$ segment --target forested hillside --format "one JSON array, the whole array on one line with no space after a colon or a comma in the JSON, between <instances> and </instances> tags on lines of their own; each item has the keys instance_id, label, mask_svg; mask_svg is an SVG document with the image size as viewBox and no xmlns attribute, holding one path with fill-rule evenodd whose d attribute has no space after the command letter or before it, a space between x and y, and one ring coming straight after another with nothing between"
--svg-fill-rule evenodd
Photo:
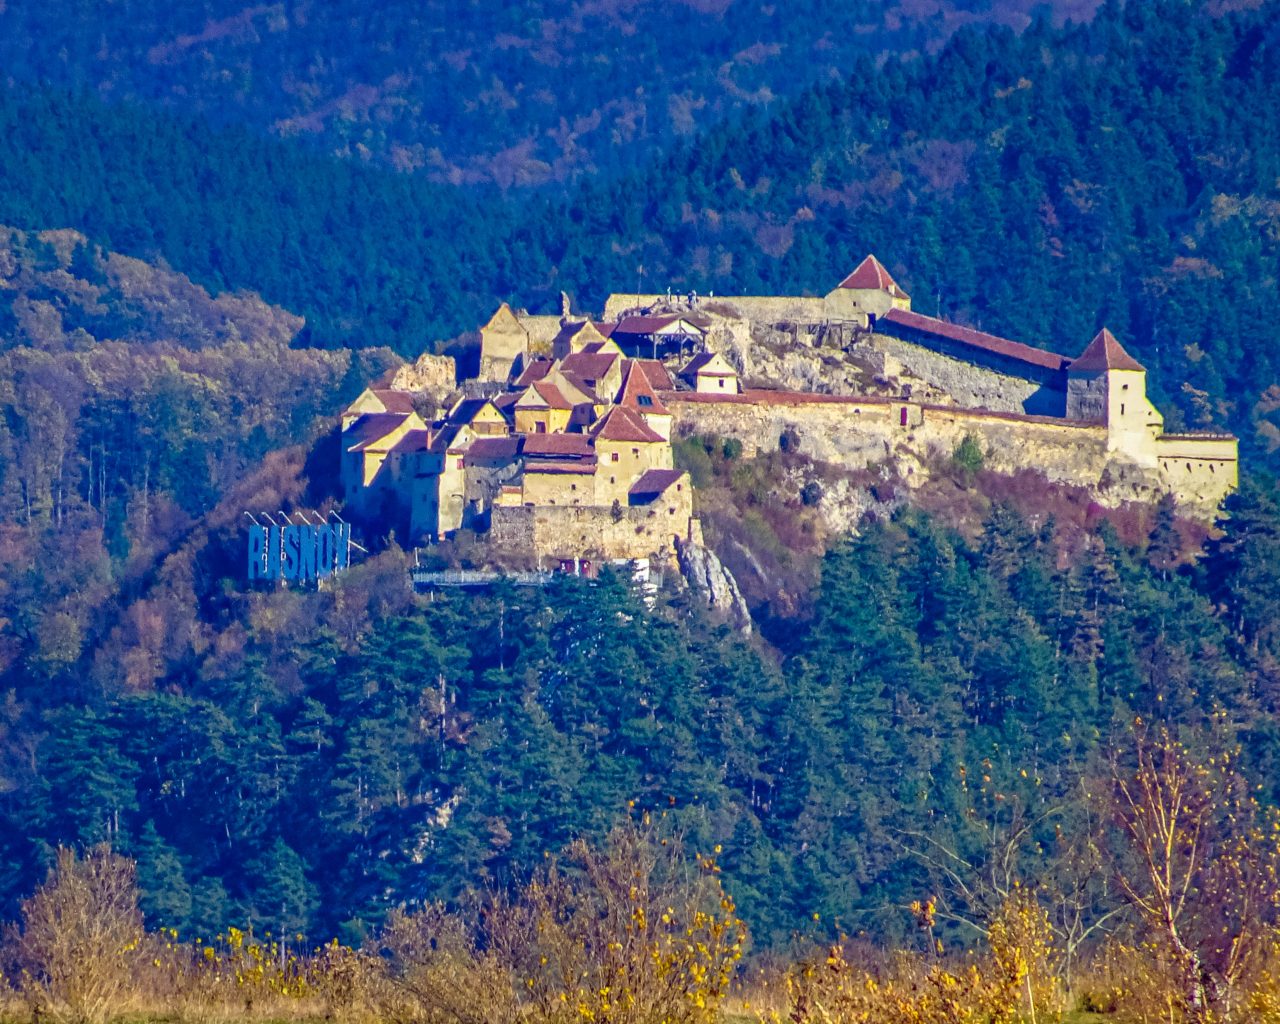
<instances>
[{"instance_id":1,"label":"forested hillside","mask_svg":"<svg viewBox=\"0 0 1280 1024\"><path fill-rule=\"evenodd\" d=\"M991 23L1023 28L1032 10L1052 10L1056 17L1088 18L1099 0L1023 1L994 5L956 0L923 5L807 0L782 5L751 0L614 0L585 4L561 0L503 3L362 3L355 0L296 0L247 6L234 0L109 2L89 15L71 0L0 5L0 66L11 79L48 82L116 101L139 101L314 144L319 150L457 184L494 183L505 188L561 182L588 174L636 167L663 146L746 108L769 106L845 69L855 56L913 52L938 46L960 26Z\"/></svg>"},{"instance_id":2,"label":"forested hillside","mask_svg":"<svg viewBox=\"0 0 1280 1024\"><path fill-rule=\"evenodd\" d=\"M354 64L291 79L271 32L338 35L350 16L300 4L245 12L179 5L178 49L158 6L106 5L99 39L57 5L6 5L0 19L66 54L58 75L0 31L11 64L0 98L0 342L0 920L38 884L57 844L107 842L137 859L148 921L199 936L229 924L355 941L392 910L524 879L545 854L632 811L666 810L694 848L714 848L759 948L780 948L799 926L824 936L867 929L888 942L913 923L903 909L943 885L923 837L980 870L1013 832L1015 875L1050 888L1080 865L1084 786L1110 737L1138 716L1241 745L1272 804L1280 749L1280 509L1269 473L1280 466L1279 236L1280 26L1276 6L1159 2L1106 5L1086 27L959 32L933 56L832 61L792 79L796 94L746 106L709 92L697 117L637 129L639 140L680 139L660 155L606 157L607 144L544 152L546 124L530 119L531 152L564 187L514 196L494 169L494 142L530 109L492 97L462 111L456 149L418 161L423 80L379 92L361 117L325 118L326 103L391 69ZM749 640L706 617L674 587L650 610L617 578L424 599L409 592L408 557L390 542L322 592L244 589L242 510L323 506L336 453L324 438L341 403L392 363L473 329L502 298L546 309L564 288L586 309L614 288L824 293L869 250L880 255L920 308L1074 354L1104 321L1145 364L1170 427L1229 427L1241 432L1247 484L1205 547L1163 506L1140 517L1077 503L1069 523L1035 481L997 486L971 466L928 495L933 514L896 500L799 572L788 544L806 513L773 485L779 461L706 445L706 492L723 505L710 533L762 547L755 597L784 569L804 593ZM589 61L596 16L636 43L611 85L679 63L670 43L626 29L648 6L590 15L555 84ZM736 5L697 4L686 17L734 51ZM473 6L459 16L464 49L504 27ZM790 39L738 85L763 88L800 43ZM381 39L403 22L369 15L361 39ZM944 942L969 941L954 920L983 910L953 904ZM206 121L229 93L262 101ZM626 107L609 108L595 134L616 132ZM589 74L575 103L602 105ZM478 71L460 57L458 95ZM666 89L704 96L677 74ZM325 141L265 136L312 130Z\"/></svg>"},{"instance_id":3,"label":"forested hillside","mask_svg":"<svg viewBox=\"0 0 1280 1024\"><path fill-rule=\"evenodd\" d=\"M308 146L278 143L55 91L10 85L0 107L0 219L26 228L75 227L99 243L135 255L158 255L208 286L252 289L308 319L301 341L325 345L389 344L408 355L478 325L501 298L548 308L562 288L591 309L612 289L677 287L721 294L828 290L868 251L877 251L921 308L1074 354L1104 321L1152 371L1153 388L1173 427L1227 426L1241 433L1251 465L1272 465L1280 445L1277 357L1269 326L1277 317L1275 194L1280 155L1274 111L1280 90L1275 4L1213 16L1214 9L1181 0L1109 6L1086 27L1060 30L1040 21L1022 33L962 31L934 59L851 63L836 80L695 135L640 171L584 184L568 198L512 202L497 192L461 191L425 179L320 159Z\"/></svg>"}]
</instances>

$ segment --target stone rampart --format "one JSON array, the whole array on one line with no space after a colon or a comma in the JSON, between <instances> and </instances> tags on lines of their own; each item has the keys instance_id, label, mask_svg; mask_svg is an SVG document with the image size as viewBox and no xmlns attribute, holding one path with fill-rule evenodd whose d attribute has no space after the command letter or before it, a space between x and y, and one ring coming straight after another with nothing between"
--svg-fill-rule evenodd
<instances>
[{"instance_id":1,"label":"stone rampart","mask_svg":"<svg viewBox=\"0 0 1280 1024\"><path fill-rule=\"evenodd\" d=\"M912 375L947 393L958 405L975 409L1060 417L1066 408L1066 390L1040 380L1003 373L996 369L965 361L912 342L877 333L865 345L891 356Z\"/></svg>"},{"instance_id":2,"label":"stone rampart","mask_svg":"<svg viewBox=\"0 0 1280 1024\"><path fill-rule=\"evenodd\" d=\"M688 539L691 531L692 504L690 489L686 486L677 493L673 489L649 505L612 508L603 506L495 506L492 511L489 539L491 544L506 557L531 562L576 558L604 560L644 558L657 553L671 559L675 557L675 538Z\"/></svg>"},{"instance_id":3,"label":"stone rampart","mask_svg":"<svg viewBox=\"0 0 1280 1024\"><path fill-rule=\"evenodd\" d=\"M738 438L750 454L776 450L785 434L798 451L820 461L860 470L892 459L914 473L925 461L950 458L966 435L973 436L984 450L987 469L1010 474L1029 468L1041 470L1050 481L1088 487L1110 502L1154 497L1164 489L1158 476L1107 450L1106 427L1057 419L920 404L893 399L750 391L738 396L699 396L688 393L664 393L662 397L674 414L673 428L676 435L713 434Z\"/></svg>"}]
</instances>

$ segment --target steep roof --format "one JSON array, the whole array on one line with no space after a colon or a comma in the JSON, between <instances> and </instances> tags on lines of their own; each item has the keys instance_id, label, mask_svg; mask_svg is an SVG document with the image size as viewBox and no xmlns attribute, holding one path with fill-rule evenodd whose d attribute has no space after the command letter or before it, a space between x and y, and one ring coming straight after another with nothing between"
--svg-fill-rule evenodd
<instances>
[{"instance_id":1,"label":"steep roof","mask_svg":"<svg viewBox=\"0 0 1280 1024\"><path fill-rule=\"evenodd\" d=\"M552 369L554 365L552 360L541 356L527 365L517 379L514 386L518 388L524 388L545 377Z\"/></svg>"},{"instance_id":2,"label":"steep roof","mask_svg":"<svg viewBox=\"0 0 1280 1024\"><path fill-rule=\"evenodd\" d=\"M615 406L591 427L591 435L596 438L610 441L664 443L664 438L647 426L637 412L621 406Z\"/></svg>"},{"instance_id":3,"label":"steep roof","mask_svg":"<svg viewBox=\"0 0 1280 1024\"><path fill-rule=\"evenodd\" d=\"M571 410L573 405L556 385L545 381L536 381L529 390L536 394L549 408L564 410Z\"/></svg>"},{"instance_id":4,"label":"steep roof","mask_svg":"<svg viewBox=\"0 0 1280 1024\"><path fill-rule=\"evenodd\" d=\"M402 425L407 418L407 414L395 413L368 413L360 416L342 434L343 444L347 451L364 450Z\"/></svg>"},{"instance_id":5,"label":"steep roof","mask_svg":"<svg viewBox=\"0 0 1280 1024\"><path fill-rule=\"evenodd\" d=\"M470 423L490 400L486 397L470 397L460 399L447 414L447 420L452 423L465 424Z\"/></svg>"},{"instance_id":6,"label":"steep roof","mask_svg":"<svg viewBox=\"0 0 1280 1024\"><path fill-rule=\"evenodd\" d=\"M404 434L390 450L391 454L401 455L428 452L431 435L429 430L423 429L411 429Z\"/></svg>"},{"instance_id":7,"label":"steep roof","mask_svg":"<svg viewBox=\"0 0 1280 1024\"><path fill-rule=\"evenodd\" d=\"M583 351L567 355L559 363L561 371L581 378L589 384L593 384L607 375L614 363L619 357L613 353L590 353Z\"/></svg>"},{"instance_id":8,"label":"steep roof","mask_svg":"<svg viewBox=\"0 0 1280 1024\"><path fill-rule=\"evenodd\" d=\"M891 309L877 323L889 322L909 329L943 338L1011 359L1054 370L1060 369L1068 362L1067 358L1055 353L998 337L987 333L916 313L898 309Z\"/></svg>"},{"instance_id":9,"label":"steep roof","mask_svg":"<svg viewBox=\"0 0 1280 1024\"><path fill-rule=\"evenodd\" d=\"M866 290L877 290L886 292L896 298L909 299L908 295L900 288L889 273L874 255L868 255L837 287L841 289Z\"/></svg>"},{"instance_id":10,"label":"steep roof","mask_svg":"<svg viewBox=\"0 0 1280 1024\"><path fill-rule=\"evenodd\" d=\"M1129 355L1110 331L1104 327L1093 339L1080 356L1071 362L1068 371L1098 371L1112 369L1142 371L1146 369Z\"/></svg>"},{"instance_id":11,"label":"steep roof","mask_svg":"<svg viewBox=\"0 0 1280 1024\"><path fill-rule=\"evenodd\" d=\"M661 361L652 359L633 359L633 363L642 369L651 386L656 390L674 390L674 382L668 370Z\"/></svg>"},{"instance_id":12,"label":"steep roof","mask_svg":"<svg viewBox=\"0 0 1280 1024\"><path fill-rule=\"evenodd\" d=\"M650 469L641 475L630 488L628 493L630 498L652 500L666 491L685 475L683 471L675 469Z\"/></svg>"},{"instance_id":13,"label":"steep roof","mask_svg":"<svg viewBox=\"0 0 1280 1024\"><path fill-rule=\"evenodd\" d=\"M627 361L624 365L624 378L617 400L618 405L645 414L668 415L669 411L658 396L644 370L633 361Z\"/></svg>"},{"instance_id":14,"label":"steep roof","mask_svg":"<svg viewBox=\"0 0 1280 1024\"><path fill-rule=\"evenodd\" d=\"M718 353L706 352L696 356L680 371L682 377L695 376L700 373L706 373L712 376L719 376L736 375L736 371ZM723 371L708 367L717 360L725 365L727 369Z\"/></svg>"},{"instance_id":15,"label":"steep roof","mask_svg":"<svg viewBox=\"0 0 1280 1024\"><path fill-rule=\"evenodd\" d=\"M379 399L388 413L412 413L416 411L413 402L413 395L405 391L393 389L374 389L372 393Z\"/></svg>"}]
</instances>

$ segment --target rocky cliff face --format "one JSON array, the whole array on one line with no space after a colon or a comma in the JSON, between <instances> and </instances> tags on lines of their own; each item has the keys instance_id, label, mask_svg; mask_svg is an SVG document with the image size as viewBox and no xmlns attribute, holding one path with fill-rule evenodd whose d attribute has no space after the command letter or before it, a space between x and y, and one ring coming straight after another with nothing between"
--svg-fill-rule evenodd
<instances>
[{"instance_id":1,"label":"rocky cliff face","mask_svg":"<svg viewBox=\"0 0 1280 1024\"><path fill-rule=\"evenodd\" d=\"M712 612L722 616L742 633L749 634L752 629L750 613L734 577L712 550L695 542L676 540L678 565L694 596L704 601Z\"/></svg>"}]
</instances>

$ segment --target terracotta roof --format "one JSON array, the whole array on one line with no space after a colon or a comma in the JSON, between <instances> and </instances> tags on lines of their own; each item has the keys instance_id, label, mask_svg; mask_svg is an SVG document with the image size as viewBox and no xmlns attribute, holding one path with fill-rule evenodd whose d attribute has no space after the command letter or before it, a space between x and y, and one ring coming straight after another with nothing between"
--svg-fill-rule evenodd
<instances>
[{"instance_id":1,"label":"terracotta roof","mask_svg":"<svg viewBox=\"0 0 1280 1024\"><path fill-rule=\"evenodd\" d=\"M697 375L705 367L718 357L718 353L707 352L694 357L681 371L681 376ZM736 371L731 368L726 372L708 371L713 376L723 376L732 375L736 376Z\"/></svg>"},{"instance_id":2,"label":"terracotta roof","mask_svg":"<svg viewBox=\"0 0 1280 1024\"><path fill-rule=\"evenodd\" d=\"M915 331L940 337L1007 358L1054 370L1060 370L1068 361L1064 356L986 333L913 312L893 308L877 321L878 325L886 321Z\"/></svg>"},{"instance_id":3,"label":"terracotta roof","mask_svg":"<svg viewBox=\"0 0 1280 1024\"><path fill-rule=\"evenodd\" d=\"M877 290L884 291L896 298L909 299L908 295L900 288L889 273L874 255L868 255L837 287L841 289L868 290Z\"/></svg>"},{"instance_id":4,"label":"terracotta roof","mask_svg":"<svg viewBox=\"0 0 1280 1024\"><path fill-rule=\"evenodd\" d=\"M584 351L565 356L560 362L559 367L562 372L575 375L591 384L607 375L613 364L619 357L612 353L588 353Z\"/></svg>"},{"instance_id":5,"label":"terracotta roof","mask_svg":"<svg viewBox=\"0 0 1280 1024\"><path fill-rule=\"evenodd\" d=\"M551 359L543 357L535 360L526 366L516 381L514 386L518 388L525 388L542 379L550 372L554 365Z\"/></svg>"},{"instance_id":6,"label":"terracotta roof","mask_svg":"<svg viewBox=\"0 0 1280 1024\"><path fill-rule=\"evenodd\" d=\"M676 314L649 316L630 316L621 318L615 326L613 333L617 333L633 335L648 335L658 331L678 321L683 320L700 330L705 331L707 324L698 318Z\"/></svg>"},{"instance_id":7,"label":"terracotta roof","mask_svg":"<svg viewBox=\"0 0 1280 1024\"><path fill-rule=\"evenodd\" d=\"M1095 371L1111 369L1142 371L1146 369L1129 355L1110 331L1104 327L1094 338L1078 358L1072 361L1068 367L1069 371Z\"/></svg>"},{"instance_id":8,"label":"terracotta roof","mask_svg":"<svg viewBox=\"0 0 1280 1024\"><path fill-rule=\"evenodd\" d=\"M633 363L641 368L654 390L674 390L674 382L668 370L661 361L650 359L634 359Z\"/></svg>"},{"instance_id":9,"label":"terracotta roof","mask_svg":"<svg viewBox=\"0 0 1280 1024\"><path fill-rule=\"evenodd\" d=\"M412 413L416 411L413 402L413 395L409 392L393 389L377 389L372 392L382 402L387 413Z\"/></svg>"},{"instance_id":10,"label":"terracotta roof","mask_svg":"<svg viewBox=\"0 0 1280 1024\"><path fill-rule=\"evenodd\" d=\"M479 411L489 402L489 398L481 397L460 399L449 412L447 418L450 423L466 424L471 422Z\"/></svg>"},{"instance_id":11,"label":"terracotta roof","mask_svg":"<svg viewBox=\"0 0 1280 1024\"><path fill-rule=\"evenodd\" d=\"M431 435L429 430L423 429L411 429L404 434L389 451L397 455L428 452Z\"/></svg>"},{"instance_id":12,"label":"terracotta roof","mask_svg":"<svg viewBox=\"0 0 1280 1024\"><path fill-rule=\"evenodd\" d=\"M343 443L347 451L364 450L393 431L404 423L408 414L396 413L369 413L359 416L342 434Z\"/></svg>"},{"instance_id":13,"label":"terracotta roof","mask_svg":"<svg viewBox=\"0 0 1280 1024\"><path fill-rule=\"evenodd\" d=\"M592 321L593 326L606 340L610 337L618 325L612 323L598 322ZM590 344L597 347L603 343L595 342Z\"/></svg>"},{"instance_id":14,"label":"terracotta roof","mask_svg":"<svg viewBox=\"0 0 1280 1024\"><path fill-rule=\"evenodd\" d=\"M525 470L526 474L535 473L558 474L570 474L593 475L597 466L596 459L593 457L588 459L564 461L554 461L540 462L527 465Z\"/></svg>"},{"instance_id":15,"label":"terracotta roof","mask_svg":"<svg viewBox=\"0 0 1280 1024\"><path fill-rule=\"evenodd\" d=\"M481 437L474 440L466 450L466 456L468 460L486 460L507 461L515 458L519 450L520 444L520 437L510 435L497 437Z\"/></svg>"},{"instance_id":16,"label":"terracotta roof","mask_svg":"<svg viewBox=\"0 0 1280 1024\"><path fill-rule=\"evenodd\" d=\"M594 454L590 438L583 434L572 434L560 432L524 435L523 453L528 457L546 457L553 456L562 457L568 455L584 457Z\"/></svg>"},{"instance_id":17,"label":"terracotta roof","mask_svg":"<svg viewBox=\"0 0 1280 1024\"><path fill-rule=\"evenodd\" d=\"M574 406L556 385L543 381L538 381L532 385L531 390L543 400L549 408L564 410L572 410Z\"/></svg>"},{"instance_id":18,"label":"terracotta roof","mask_svg":"<svg viewBox=\"0 0 1280 1024\"><path fill-rule=\"evenodd\" d=\"M624 366L624 379L617 401L617 405L645 414L669 415L669 411L661 401L643 369L633 361L628 361Z\"/></svg>"},{"instance_id":19,"label":"terracotta roof","mask_svg":"<svg viewBox=\"0 0 1280 1024\"><path fill-rule=\"evenodd\" d=\"M663 442L663 438L645 424L639 414L630 409L620 406L615 406L591 428L592 437L612 441Z\"/></svg>"},{"instance_id":20,"label":"terracotta roof","mask_svg":"<svg viewBox=\"0 0 1280 1024\"><path fill-rule=\"evenodd\" d=\"M681 479L685 475L683 471L675 469L650 469L640 476L628 491L630 498L653 498L659 496Z\"/></svg>"}]
</instances>

